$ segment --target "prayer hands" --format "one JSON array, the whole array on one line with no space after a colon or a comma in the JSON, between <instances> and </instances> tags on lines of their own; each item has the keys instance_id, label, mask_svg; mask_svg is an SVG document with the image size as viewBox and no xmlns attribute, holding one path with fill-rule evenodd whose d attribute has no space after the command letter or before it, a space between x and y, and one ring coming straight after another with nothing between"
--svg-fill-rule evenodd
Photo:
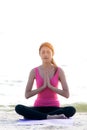
<instances>
[{"instance_id":1,"label":"prayer hands","mask_svg":"<svg viewBox=\"0 0 87 130\"><path fill-rule=\"evenodd\" d=\"M45 87L51 88L50 80L48 71L44 71L44 83Z\"/></svg>"}]
</instances>

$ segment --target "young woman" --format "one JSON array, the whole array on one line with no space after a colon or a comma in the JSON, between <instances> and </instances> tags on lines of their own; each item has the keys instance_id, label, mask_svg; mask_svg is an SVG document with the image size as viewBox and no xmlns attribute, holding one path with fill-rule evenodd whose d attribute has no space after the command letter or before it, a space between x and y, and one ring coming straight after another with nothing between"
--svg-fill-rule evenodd
<instances>
[{"instance_id":1,"label":"young woman","mask_svg":"<svg viewBox=\"0 0 87 130\"><path fill-rule=\"evenodd\" d=\"M29 75L29 77L26 88L25 92L25 96L27 99L37 94L37 97L34 103L34 106L31 107L22 105L20 104L15 107L16 112L24 117L24 118L29 119L35 120L48 119L65 119L71 117L75 114L76 110L73 106L69 106L63 107L60 106L60 103L58 99L58 95L60 95L66 98L69 98L69 90L65 76L64 72L61 68L56 65L53 58L54 54L54 49L52 45L50 43L46 42L42 44L41 45L39 49L39 54L41 58L42 62L43 63L39 66L32 69ZM37 88L34 90L32 90L33 85L34 81L35 80L36 80ZM58 86L59 81L61 83L62 89L59 89Z\"/></svg>"}]
</instances>

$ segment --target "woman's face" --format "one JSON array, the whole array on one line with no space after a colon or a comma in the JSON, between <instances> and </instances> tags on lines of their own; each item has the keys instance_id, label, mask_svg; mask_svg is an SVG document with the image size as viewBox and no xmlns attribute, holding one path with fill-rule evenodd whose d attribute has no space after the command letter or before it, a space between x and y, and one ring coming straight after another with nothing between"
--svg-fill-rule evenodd
<instances>
[{"instance_id":1,"label":"woman's face","mask_svg":"<svg viewBox=\"0 0 87 130\"><path fill-rule=\"evenodd\" d=\"M43 46L40 51L39 53L41 58L44 63L50 63L52 59L53 56L52 51L51 49L45 46Z\"/></svg>"}]
</instances>

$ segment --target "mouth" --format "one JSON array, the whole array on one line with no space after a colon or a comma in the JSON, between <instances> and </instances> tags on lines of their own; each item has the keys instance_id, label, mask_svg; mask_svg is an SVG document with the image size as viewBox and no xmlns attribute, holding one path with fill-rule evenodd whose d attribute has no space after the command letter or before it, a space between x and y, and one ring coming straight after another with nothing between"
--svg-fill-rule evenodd
<instances>
[{"instance_id":1,"label":"mouth","mask_svg":"<svg viewBox=\"0 0 87 130\"><path fill-rule=\"evenodd\" d=\"M45 59L49 59L47 58L42 58Z\"/></svg>"}]
</instances>

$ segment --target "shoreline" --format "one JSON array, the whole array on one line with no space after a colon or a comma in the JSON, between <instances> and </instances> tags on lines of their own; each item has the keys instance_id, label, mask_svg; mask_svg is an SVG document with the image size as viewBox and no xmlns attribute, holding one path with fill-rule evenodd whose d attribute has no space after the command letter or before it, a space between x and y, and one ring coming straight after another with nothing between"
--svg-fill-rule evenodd
<instances>
[{"instance_id":1,"label":"shoreline","mask_svg":"<svg viewBox=\"0 0 87 130\"><path fill-rule=\"evenodd\" d=\"M67 104L63 104L62 107L65 106L74 106L76 108L77 112L87 112L87 103L83 102L77 102L75 103ZM12 104L7 104L9 105L0 105L0 111L14 111L14 109L16 105L14 104L10 105Z\"/></svg>"}]
</instances>

